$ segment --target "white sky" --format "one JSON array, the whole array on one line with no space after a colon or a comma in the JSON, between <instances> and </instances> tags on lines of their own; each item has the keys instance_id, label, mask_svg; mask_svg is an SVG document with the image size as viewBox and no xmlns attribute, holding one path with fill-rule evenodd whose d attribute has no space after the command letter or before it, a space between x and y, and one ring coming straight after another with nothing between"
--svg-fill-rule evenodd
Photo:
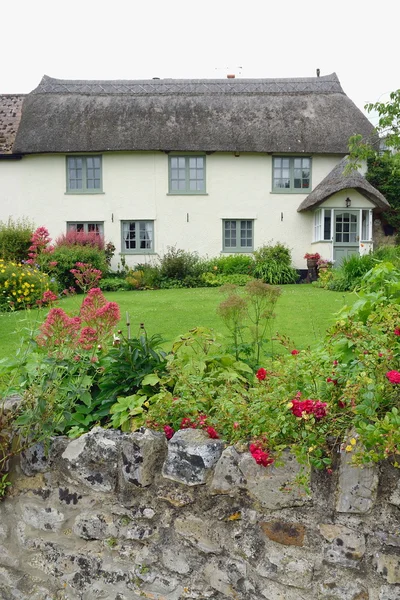
<instances>
[{"instance_id":1,"label":"white sky","mask_svg":"<svg viewBox=\"0 0 400 600\"><path fill-rule=\"evenodd\" d=\"M247 78L301 77L315 76L318 67L322 75L336 72L347 95L362 109L365 103L388 99L388 93L400 87L399 51L400 47L400 0L330 0L205 0L65 0L20 0L16 2L2 0L0 79L0 93L26 93L37 86L43 74L57 78L84 79L225 78L228 72Z\"/></svg>"}]
</instances>

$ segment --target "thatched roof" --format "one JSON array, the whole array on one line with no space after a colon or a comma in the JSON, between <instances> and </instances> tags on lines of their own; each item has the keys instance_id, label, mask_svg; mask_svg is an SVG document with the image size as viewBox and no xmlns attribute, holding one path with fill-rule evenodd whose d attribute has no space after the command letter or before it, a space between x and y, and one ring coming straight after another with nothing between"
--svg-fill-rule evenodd
<instances>
[{"instance_id":1,"label":"thatched roof","mask_svg":"<svg viewBox=\"0 0 400 600\"><path fill-rule=\"evenodd\" d=\"M21 117L21 109L24 96L7 94L8 95L0 95L0 155L5 154L9 155L12 154L12 148L15 140L16 134Z\"/></svg>"},{"instance_id":2,"label":"thatched roof","mask_svg":"<svg viewBox=\"0 0 400 600\"><path fill-rule=\"evenodd\" d=\"M159 80L137 81L70 81L53 79L45 76L37 88L26 97L23 114L14 149L22 153L67 152L87 152L113 150L214 151L332 153L346 154L348 137L359 132L368 138L374 130L369 121L344 93L336 74L322 77L291 79Z\"/></svg>"},{"instance_id":3,"label":"thatched roof","mask_svg":"<svg viewBox=\"0 0 400 600\"><path fill-rule=\"evenodd\" d=\"M355 189L361 194L371 201L375 206L382 210L387 210L390 206L385 197L375 188L370 184L362 174L357 171L351 171L347 174L343 174L348 161L346 156L316 187L304 200L300 205L298 209L299 212L313 209L326 200L335 193L345 189Z\"/></svg>"}]
</instances>

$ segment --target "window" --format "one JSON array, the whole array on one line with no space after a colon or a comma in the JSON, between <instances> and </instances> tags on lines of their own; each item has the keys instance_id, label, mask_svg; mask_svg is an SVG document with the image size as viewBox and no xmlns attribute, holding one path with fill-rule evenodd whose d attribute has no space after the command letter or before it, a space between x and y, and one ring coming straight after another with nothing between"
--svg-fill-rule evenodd
<instances>
[{"instance_id":1,"label":"window","mask_svg":"<svg viewBox=\"0 0 400 600\"><path fill-rule=\"evenodd\" d=\"M103 222L89 222L82 221L78 222L67 222L67 231L71 231L89 233L95 233L102 236L104 235L104 226Z\"/></svg>"},{"instance_id":2,"label":"window","mask_svg":"<svg viewBox=\"0 0 400 600\"><path fill-rule=\"evenodd\" d=\"M223 251L228 252L253 252L253 220L223 220Z\"/></svg>"},{"instance_id":3,"label":"window","mask_svg":"<svg viewBox=\"0 0 400 600\"><path fill-rule=\"evenodd\" d=\"M204 194L206 190L205 185L205 156L169 156L169 193L174 194Z\"/></svg>"},{"instance_id":4,"label":"window","mask_svg":"<svg viewBox=\"0 0 400 600\"><path fill-rule=\"evenodd\" d=\"M311 191L311 158L295 157L273 157L273 191L286 193L289 192L306 193Z\"/></svg>"},{"instance_id":5,"label":"window","mask_svg":"<svg viewBox=\"0 0 400 600\"><path fill-rule=\"evenodd\" d=\"M67 193L102 193L102 156L67 156Z\"/></svg>"},{"instance_id":6,"label":"window","mask_svg":"<svg viewBox=\"0 0 400 600\"><path fill-rule=\"evenodd\" d=\"M315 212L314 219L314 241L330 241L332 238L332 209L320 209Z\"/></svg>"},{"instance_id":7,"label":"window","mask_svg":"<svg viewBox=\"0 0 400 600\"><path fill-rule=\"evenodd\" d=\"M361 241L372 241L372 210L361 210Z\"/></svg>"},{"instance_id":8,"label":"window","mask_svg":"<svg viewBox=\"0 0 400 600\"><path fill-rule=\"evenodd\" d=\"M136 221L126 221L122 222L122 253L143 253L154 252L154 242L153 238L154 226L154 221L148 221L138 220Z\"/></svg>"}]
</instances>

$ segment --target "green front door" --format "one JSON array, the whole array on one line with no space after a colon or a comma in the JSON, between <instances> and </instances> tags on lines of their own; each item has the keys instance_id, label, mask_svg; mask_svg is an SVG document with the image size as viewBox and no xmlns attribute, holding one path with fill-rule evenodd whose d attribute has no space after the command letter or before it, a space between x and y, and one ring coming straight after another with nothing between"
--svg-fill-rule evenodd
<instances>
[{"instance_id":1,"label":"green front door","mask_svg":"<svg viewBox=\"0 0 400 600\"><path fill-rule=\"evenodd\" d=\"M334 211L334 250L333 255L336 266L340 265L344 258L348 257L352 254L359 253L359 211L353 211L346 210L342 211Z\"/></svg>"}]
</instances>

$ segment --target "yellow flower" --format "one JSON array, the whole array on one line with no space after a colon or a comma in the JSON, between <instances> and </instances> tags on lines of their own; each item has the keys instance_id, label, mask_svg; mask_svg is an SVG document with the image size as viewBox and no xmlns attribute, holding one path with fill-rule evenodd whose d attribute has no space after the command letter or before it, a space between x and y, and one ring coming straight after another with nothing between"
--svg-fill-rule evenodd
<instances>
[{"instance_id":1,"label":"yellow flower","mask_svg":"<svg viewBox=\"0 0 400 600\"><path fill-rule=\"evenodd\" d=\"M350 444L353 446L357 444L355 443L357 443L355 438L353 438L350 440Z\"/></svg>"},{"instance_id":2,"label":"yellow flower","mask_svg":"<svg viewBox=\"0 0 400 600\"><path fill-rule=\"evenodd\" d=\"M348 452L352 452L353 448L353 446L349 445L348 444L345 448L346 451Z\"/></svg>"}]
</instances>

